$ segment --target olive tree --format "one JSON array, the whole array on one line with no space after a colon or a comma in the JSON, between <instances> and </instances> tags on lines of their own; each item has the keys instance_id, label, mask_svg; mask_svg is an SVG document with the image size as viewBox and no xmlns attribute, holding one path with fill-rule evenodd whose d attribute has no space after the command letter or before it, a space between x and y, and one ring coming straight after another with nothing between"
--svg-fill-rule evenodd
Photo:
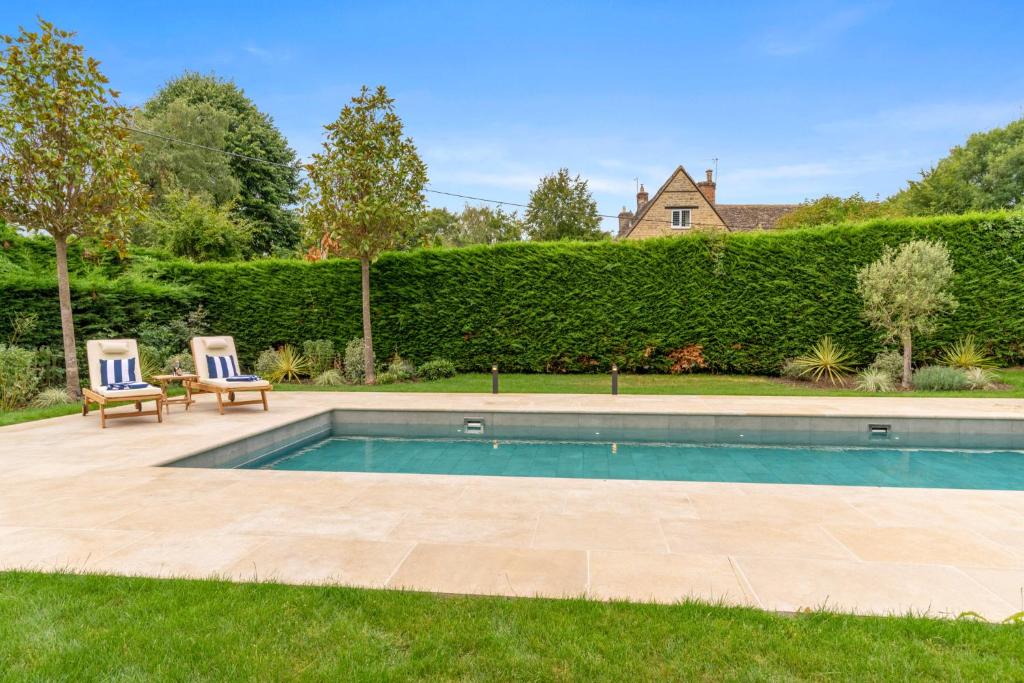
<instances>
[{"instance_id":1,"label":"olive tree","mask_svg":"<svg viewBox=\"0 0 1024 683\"><path fill-rule=\"evenodd\" d=\"M26 229L50 233L55 243L58 290L68 394L76 398L80 391L67 259L69 237L97 236L109 244L123 244L129 222L145 202L145 194L131 163L134 149L128 137L129 111L115 102L119 93L109 89L96 59L86 56L83 48L71 41L75 34L57 29L54 25L40 19L38 32L21 29L18 36L0 35L0 218Z\"/></svg>"},{"instance_id":2,"label":"olive tree","mask_svg":"<svg viewBox=\"0 0 1024 683\"><path fill-rule=\"evenodd\" d=\"M410 138L404 136L402 121L395 112L394 103L382 85L372 92L364 85L359 95L343 108L337 120L325 126L326 138L321 152L313 155L307 167L308 182L303 189L303 215L309 235L317 244L308 254L310 258L320 259L335 255L358 259L361 267L362 313L366 384L375 382L370 300L370 265L380 253L403 243L414 229L423 205L426 168Z\"/></svg>"},{"instance_id":3,"label":"olive tree","mask_svg":"<svg viewBox=\"0 0 1024 683\"><path fill-rule=\"evenodd\" d=\"M858 291L864 301L864 316L870 323L883 331L885 339L900 341L903 349L902 387L909 389L912 369L911 364L914 333L926 334L933 330L938 314L956 309L957 301L948 290L954 271L948 250L943 243L916 239L903 245L898 250L886 246L880 259L862 268L857 275Z\"/></svg>"}]
</instances>

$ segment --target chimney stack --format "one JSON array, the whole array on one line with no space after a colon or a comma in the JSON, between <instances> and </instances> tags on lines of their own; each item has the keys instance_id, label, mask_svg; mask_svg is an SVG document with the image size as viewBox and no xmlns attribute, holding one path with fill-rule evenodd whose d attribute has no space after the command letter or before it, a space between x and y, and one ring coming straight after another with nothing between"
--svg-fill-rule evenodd
<instances>
[{"instance_id":1,"label":"chimney stack","mask_svg":"<svg viewBox=\"0 0 1024 683\"><path fill-rule=\"evenodd\" d=\"M636 196L637 212L639 212L648 201L649 197L648 193L645 190L642 183L638 192Z\"/></svg>"},{"instance_id":2,"label":"chimney stack","mask_svg":"<svg viewBox=\"0 0 1024 683\"><path fill-rule=\"evenodd\" d=\"M618 236L621 237L628 231L631 222L634 216L634 214L623 207L621 212L618 215Z\"/></svg>"},{"instance_id":3,"label":"chimney stack","mask_svg":"<svg viewBox=\"0 0 1024 683\"><path fill-rule=\"evenodd\" d=\"M712 169L706 169L706 180L698 182L697 186L708 202L713 205L716 203L716 184L713 179L713 173Z\"/></svg>"}]
</instances>

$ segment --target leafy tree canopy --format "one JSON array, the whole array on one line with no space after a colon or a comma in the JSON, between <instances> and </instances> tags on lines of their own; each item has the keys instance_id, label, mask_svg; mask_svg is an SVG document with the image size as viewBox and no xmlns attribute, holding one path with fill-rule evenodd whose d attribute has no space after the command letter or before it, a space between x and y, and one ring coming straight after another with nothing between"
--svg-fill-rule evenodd
<instances>
[{"instance_id":1,"label":"leafy tree canopy","mask_svg":"<svg viewBox=\"0 0 1024 683\"><path fill-rule=\"evenodd\" d=\"M74 397L80 392L67 260L67 245L69 236L98 236L108 243L122 245L130 224L147 199L131 163L135 151L129 137L130 112L116 102L119 93L107 87L108 80L100 70L98 61L85 55L83 47L72 42L74 35L40 19L38 31L21 30L18 36L1 35L0 68L0 217L26 229L47 231L54 239L68 393Z\"/></svg>"},{"instance_id":2,"label":"leafy tree canopy","mask_svg":"<svg viewBox=\"0 0 1024 683\"><path fill-rule=\"evenodd\" d=\"M296 202L299 183L296 155L268 115L260 111L235 83L210 75L187 72L163 86L142 108L142 115L148 118L167 116L173 102L180 101L192 107L207 105L229 116L222 147L231 152L253 158L228 157L228 162L239 189L235 211L254 223L253 248L257 253L271 253L275 247L292 248L298 243L300 230L296 217L288 207ZM214 130L210 135L215 135L217 125L207 118ZM192 117L203 111L191 109Z\"/></svg>"},{"instance_id":3,"label":"leafy tree canopy","mask_svg":"<svg viewBox=\"0 0 1024 683\"><path fill-rule=\"evenodd\" d=\"M846 198L830 195L823 196L815 200L806 200L796 209L780 218L775 227L781 229L861 221L874 218L900 215L899 211L890 204L878 201L865 200L858 192Z\"/></svg>"},{"instance_id":4,"label":"leafy tree canopy","mask_svg":"<svg viewBox=\"0 0 1024 683\"><path fill-rule=\"evenodd\" d=\"M1024 205L1024 117L1004 127L971 135L964 146L957 146L933 168L922 173L921 180L910 181L908 187L892 197L892 201L906 213L914 215L930 215L966 212L976 210L1011 209Z\"/></svg>"},{"instance_id":5,"label":"leafy tree canopy","mask_svg":"<svg viewBox=\"0 0 1024 683\"><path fill-rule=\"evenodd\" d=\"M364 356L367 384L375 383L374 361L370 307L370 281L369 264L382 252L408 242L423 207L427 171L412 140L404 135L403 125L385 88L380 86L372 92L364 85L359 95L343 108L337 120L325 126L326 138L321 152L313 155L307 167L310 182L303 187L303 213L310 236L319 244L308 253L311 258L325 258L333 254L358 258L361 266L361 277Z\"/></svg>"},{"instance_id":6,"label":"leafy tree canopy","mask_svg":"<svg viewBox=\"0 0 1024 683\"><path fill-rule=\"evenodd\" d=\"M525 217L525 228L531 240L538 241L548 241L568 239L587 240L609 239L610 235L600 229L601 219L596 204L587 186L587 182L578 176L570 176L568 169L562 168L553 174L542 178L537 187L531 194Z\"/></svg>"},{"instance_id":7,"label":"leafy tree canopy","mask_svg":"<svg viewBox=\"0 0 1024 683\"><path fill-rule=\"evenodd\" d=\"M218 206L236 199L240 190L240 184L232 169L230 157L193 146L179 144L150 135L136 134L135 139L140 148L140 153L135 163L140 176L149 187L154 197L154 204L159 205L168 194L183 190L195 195L206 195ZM230 122L230 115L206 102L191 103L183 99L170 101L163 110L150 114L140 111L136 115L136 128L179 140L183 140L210 148L224 149Z\"/></svg>"},{"instance_id":8,"label":"leafy tree canopy","mask_svg":"<svg viewBox=\"0 0 1024 683\"><path fill-rule=\"evenodd\" d=\"M446 236L453 233L457 230L457 224L459 220L459 214L442 207L432 207L424 210L417 216L414 229L406 240L397 247L401 249L409 249L421 247L441 246L445 244Z\"/></svg>"},{"instance_id":9,"label":"leafy tree canopy","mask_svg":"<svg viewBox=\"0 0 1024 683\"><path fill-rule=\"evenodd\" d=\"M417 219L415 237L408 246L461 246L518 241L523 240L524 226L516 212L506 212L501 207L493 208L486 206L471 206L467 204L460 213L456 213L444 208L431 208L422 212Z\"/></svg>"},{"instance_id":10,"label":"leafy tree canopy","mask_svg":"<svg viewBox=\"0 0 1024 683\"><path fill-rule=\"evenodd\" d=\"M314 154L308 167L309 182L303 189L303 215L311 235L326 251L321 256L334 255L373 260L383 251L394 248L405 241L413 231L424 202L423 189L426 183L426 167L420 158L412 140L404 135L402 122L394 110L394 102L382 85L373 92L363 85L361 93L345 106L336 121L325 126L327 138L320 153Z\"/></svg>"},{"instance_id":11,"label":"leafy tree canopy","mask_svg":"<svg viewBox=\"0 0 1024 683\"><path fill-rule=\"evenodd\" d=\"M523 223L515 211L506 213L500 206L493 208L486 206L475 207L467 205L462 211L454 234L450 235L446 243L455 246L519 241L523 239L524 228Z\"/></svg>"}]
</instances>

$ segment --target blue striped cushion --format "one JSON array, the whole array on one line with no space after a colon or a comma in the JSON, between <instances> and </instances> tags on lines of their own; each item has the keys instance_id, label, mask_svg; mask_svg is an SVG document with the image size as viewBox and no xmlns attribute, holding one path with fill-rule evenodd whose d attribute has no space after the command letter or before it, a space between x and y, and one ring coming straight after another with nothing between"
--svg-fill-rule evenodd
<instances>
[{"instance_id":1,"label":"blue striped cushion","mask_svg":"<svg viewBox=\"0 0 1024 683\"><path fill-rule=\"evenodd\" d=\"M217 356L207 355L207 366L209 378L214 379L222 379L240 374L238 368L237 361L233 355Z\"/></svg>"},{"instance_id":2,"label":"blue striped cushion","mask_svg":"<svg viewBox=\"0 0 1024 683\"><path fill-rule=\"evenodd\" d=\"M100 379L101 385L106 386L131 382L136 382L138 378L136 373L137 361L136 357L129 357L118 359L100 359Z\"/></svg>"}]
</instances>

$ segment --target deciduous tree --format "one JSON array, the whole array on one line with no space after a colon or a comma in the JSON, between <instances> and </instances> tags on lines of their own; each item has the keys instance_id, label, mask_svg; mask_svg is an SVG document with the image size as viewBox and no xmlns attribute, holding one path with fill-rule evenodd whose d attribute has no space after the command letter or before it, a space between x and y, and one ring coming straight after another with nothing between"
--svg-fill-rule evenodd
<instances>
[{"instance_id":1,"label":"deciduous tree","mask_svg":"<svg viewBox=\"0 0 1024 683\"><path fill-rule=\"evenodd\" d=\"M380 253L402 243L413 230L424 201L423 190L427 180L426 169L412 140L404 135L402 122L395 111L394 102L382 85L373 91L364 86L359 95L343 108L337 120L325 127L326 138L321 152L313 155L307 167L310 182L303 188L303 213L307 226L319 245L309 253L314 259L337 255L359 259L361 268L362 312L366 382L371 385L375 381L370 299L370 265Z\"/></svg>"},{"instance_id":2,"label":"deciduous tree","mask_svg":"<svg viewBox=\"0 0 1024 683\"><path fill-rule=\"evenodd\" d=\"M826 195L814 200L807 200L797 208L781 217L776 224L776 229L803 227L866 220L879 217L899 215L900 211L888 202L866 200L858 192L846 198L830 195Z\"/></svg>"},{"instance_id":3,"label":"deciduous tree","mask_svg":"<svg viewBox=\"0 0 1024 683\"><path fill-rule=\"evenodd\" d=\"M882 329L885 339L899 341L903 348L903 360L902 387L910 388L912 368L912 340L915 333L926 334L934 329L936 319L939 313L956 309L957 301L948 290L954 271L948 250L941 242L915 240L902 245L898 250L886 246L880 259L864 267L858 274L858 291L864 301L864 317L873 325Z\"/></svg>"},{"instance_id":4,"label":"deciduous tree","mask_svg":"<svg viewBox=\"0 0 1024 683\"><path fill-rule=\"evenodd\" d=\"M136 128L162 136L135 133L135 139L140 148L136 164L140 177L152 191L155 205L159 206L167 195L180 191L207 196L218 206L226 204L239 196L240 183L233 173L230 161L231 157L210 150L224 150L231 116L206 102L191 103L181 98L171 102L162 110L150 114L140 111L136 117ZM202 147L177 143L172 140L186 141Z\"/></svg>"},{"instance_id":5,"label":"deciduous tree","mask_svg":"<svg viewBox=\"0 0 1024 683\"><path fill-rule=\"evenodd\" d=\"M929 215L966 212L976 210L1011 209L1024 205L1024 117L1004 127L972 135L963 146L955 146L949 154L930 170L922 172L920 180L909 182L908 186L891 200L908 214Z\"/></svg>"},{"instance_id":6,"label":"deciduous tree","mask_svg":"<svg viewBox=\"0 0 1024 683\"><path fill-rule=\"evenodd\" d=\"M277 248L291 248L299 244L300 226L289 206L296 203L299 180L295 154L269 115L259 110L254 103L234 82L192 72L187 72L163 86L141 109L146 117L162 116L177 100L194 107L205 103L228 116L228 125L223 148L238 155L228 158L233 175L239 185L239 194L235 203L235 212L254 223L253 251L270 254Z\"/></svg>"},{"instance_id":7,"label":"deciduous tree","mask_svg":"<svg viewBox=\"0 0 1024 683\"><path fill-rule=\"evenodd\" d=\"M58 288L68 394L76 397L80 390L67 259L67 240L74 236L100 236L110 244L121 244L131 219L145 203L145 192L131 164L135 150L129 138L130 111L116 102L119 93L107 88L108 81L95 58L87 57L83 48L71 41L74 35L40 19L38 32L22 29L18 36L2 36L3 50L0 54L0 216L26 229L47 231L55 241Z\"/></svg>"},{"instance_id":8,"label":"deciduous tree","mask_svg":"<svg viewBox=\"0 0 1024 683\"><path fill-rule=\"evenodd\" d=\"M553 174L542 178L537 187L531 194L525 216L526 230L533 241L549 241L566 239L593 240L607 239L611 236L600 229L601 217L585 181L578 176L572 177L567 169L563 168Z\"/></svg>"}]
</instances>

